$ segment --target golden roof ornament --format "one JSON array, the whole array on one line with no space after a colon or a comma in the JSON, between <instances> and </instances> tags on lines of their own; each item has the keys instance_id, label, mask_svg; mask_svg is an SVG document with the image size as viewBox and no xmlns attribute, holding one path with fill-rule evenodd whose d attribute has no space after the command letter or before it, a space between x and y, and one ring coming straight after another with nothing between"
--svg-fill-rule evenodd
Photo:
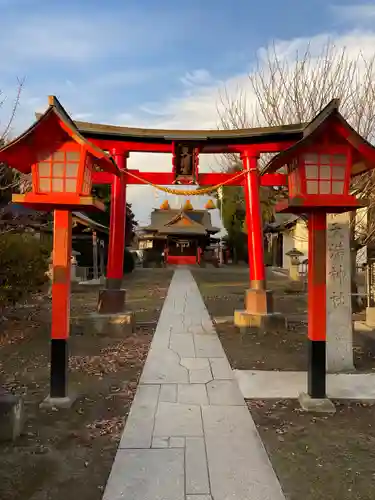
<instances>
[{"instance_id":1,"label":"golden roof ornament","mask_svg":"<svg viewBox=\"0 0 375 500\"><path fill-rule=\"evenodd\" d=\"M193 207L190 201L191 200L187 200L184 205L183 208L184 211L193 210Z\"/></svg>"},{"instance_id":2,"label":"golden roof ornament","mask_svg":"<svg viewBox=\"0 0 375 500\"><path fill-rule=\"evenodd\" d=\"M207 210L211 210L216 208L216 207L212 199L209 199L205 205L205 209Z\"/></svg>"},{"instance_id":3,"label":"golden roof ornament","mask_svg":"<svg viewBox=\"0 0 375 500\"><path fill-rule=\"evenodd\" d=\"M169 210L170 208L169 202L168 200L164 200L162 204L160 205L160 209L165 210Z\"/></svg>"}]
</instances>

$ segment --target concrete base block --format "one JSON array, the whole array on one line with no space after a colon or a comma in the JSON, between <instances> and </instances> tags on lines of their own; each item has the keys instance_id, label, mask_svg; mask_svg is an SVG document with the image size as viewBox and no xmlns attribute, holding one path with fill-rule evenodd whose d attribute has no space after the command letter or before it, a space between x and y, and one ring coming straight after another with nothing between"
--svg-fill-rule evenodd
<instances>
[{"instance_id":1,"label":"concrete base block","mask_svg":"<svg viewBox=\"0 0 375 500\"><path fill-rule=\"evenodd\" d=\"M74 292L80 292L81 288L80 283L79 285L79 281L73 280L75 281L71 281L71 290L72 294Z\"/></svg>"},{"instance_id":2,"label":"concrete base block","mask_svg":"<svg viewBox=\"0 0 375 500\"><path fill-rule=\"evenodd\" d=\"M375 307L367 307L366 310L366 317L365 324L369 327L375 328Z\"/></svg>"},{"instance_id":3,"label":"concrete base block","mask_svg":"<svg viewBox=\"0 0 375 500\"><path fill-rule=\"evenodd\" d=\"M2 392L0 395L0 441L14 441L19 437L22 431L24 423L24 406L23 399L19 396Z\"/></svg>"},{"instance_id":4,"label":"concrete base block","mask_svg":"<svg viewBox=\"0 0 375 500\"><path fill-rule=\"evenodd\" d=\"M245 291L245 307L246 311L257 314L265 315L273 312L273 292L270 290L259 289L255 288L252 288Z\"/></svg>"},{"instance_id":5,"label":"concrete base block","mask_svg":"<svg viewBox=\"0 0 375 500\"><path fill-rule=\"evenodd\" d=\"M103 289L99 291L98 312L102 314L114 314L123 312L125 307L126 293L126 289Z\"/></svg>"},{"instance_id":6,"label":"concrete base block","mask_svg":"<svg viewBox=\"0 0 375 500\"><path fill-rule=\"evenodd\" d=\"M305 290L305 286L304 282L300 281L292 281L286 286L285 291L288 293L297 293L304 292Z\"/></svg>"},{"instance_id":7,"label":"concrete base block","mask_svg":"<svg viewBox=\"0 0 375 500\"><path fill-rule=\"evenodd\" d=\"M234 313L234 323L239 329L245 333L249 330L254 329L265 331L282 329L286 329L286 319L282 314L278 313L259 314L250 312L245 310L235 310Z\"/></svg>"},{"instance_id":8,"label":"concrete base block","mask_svg":"<svg viewBox=\"0 0 375 500\"><path fill-rule=\"evenodd\" d=\"M42 409L49 409L56 408L67 409L71 408L75 401L76 401L77 397L76 395L70 395L66 397L57 398L53 398L49 396L47 397L40 403L39 408Z\"/></svg>"},{"instance_id":9,"label":"concrete base block","mask_svg":"<svg viewBox=\"0 0 375 500\"><path fill-rule=\"evenodd\" d=\"M301 393L298 399L301 407L305 411L319 413L324 413L333 414L336 412L336 408L330 399L326 398L322 399L312 398L306 393Z\"/></svg>"},{"instance_id":10,"label":"concrete base block","mask_svg":"<svg viewBox=\"0 0 375 500\"><path fill-rule=\"evenodd\" d=\"M73 335L105 335L117 337L123 337L132 333L133 333L135 325L135 317L133 312L123 312L122 313L112 314L91 313L84 316L71 318L71 327Z\"/></svg>"}]
</instances>

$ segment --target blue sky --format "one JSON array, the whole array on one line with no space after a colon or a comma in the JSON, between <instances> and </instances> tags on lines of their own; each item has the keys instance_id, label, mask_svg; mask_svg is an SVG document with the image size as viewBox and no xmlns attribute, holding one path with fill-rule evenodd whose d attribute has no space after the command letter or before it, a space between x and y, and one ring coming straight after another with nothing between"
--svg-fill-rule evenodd
<instances>
[{"instance_id":1,"label":"blue sky","mask_svg":"<svg viewBox=\"0 0 375 500\"><path fill-rule=\"evenodd\" d=\"M355 49L375 46L375 1L364 4L343 0L333 4L326 0L270 0L262 2L247 0L64 0L0 0L0 45L4 51L0 63L0 88L9 99L0 113L3 125L17 86L17 78L25 78L25 85L14 127L15 134L33 121L33 112L45 109L48 93L57 95L66 109L76 118L92 121L139 126L179 126L189 128L215 127L218 121L216 107L219 91L224 85L233 88L239 82L243 85L246 74L252 71L258 52L273 41L286 51L298 48L310 41L330 37ZM136 188L131 197L140 219L144 220L151 207L140 202ZM170 158L152 157L154 168L170 169ZM138 155L129 166L141 169L145 161L150 164L151 158Z\"/></svg>"}]
</instances>

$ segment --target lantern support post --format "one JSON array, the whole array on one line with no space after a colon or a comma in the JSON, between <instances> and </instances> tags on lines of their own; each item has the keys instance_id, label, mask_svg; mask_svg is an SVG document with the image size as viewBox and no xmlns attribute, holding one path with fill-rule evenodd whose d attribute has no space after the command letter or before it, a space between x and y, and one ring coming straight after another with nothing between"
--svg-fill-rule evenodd
<instances>
[{"instance_id":1,"label":"lantern support post","mask_svg":"<svg viewBox=\"0 0 375 500\"><path fill-rule=\"evenodd\" d=\"M72 406L73 400L68 394L68 343L70 331L70 303L72 236L72 214L70 210L54 210L54 232L52 266L52 305L50 365L50 395L41 403L41 407L49 407L53 406L68 407Z\"/></svg>"},{"instance_id":2,"label":"lantern support post","mask_svg":"<svg viewBox=\"0 0 375 500\"><path fill-rule=\"evenodd\" d=\"M126 290L122 289L125 242L126 216L126 176L124 175L126 168L126 160L128 157L128 153L116 149L111 152L121 172L121 176L113 176L111 188L110 227L106 281L106 288L100 291L99 296L98 311L103 314L114 314L123 312L125 305Z\"/></svg>"},{"instance_id":3,"label":"lantern support post","mask_svg":"<svg viewBox=\"0 0 375 500\"><path fill-rule=\"evenodd\" d=\"M246 209L247 239L248 237L248 257L250 288L246 291L245 302L245 310L236 310L234 313L234 324L242 330L254 328L265 330L272 328L285 328L285 318L280 314L273 312L273 298L272 291L266 289L266 278L264 258L264 249L261 206L260 201L260 182L257 164L259 153L249 150L245 150L241 155L244 170L248 171L244 176L244 189Z\"/></svg>"},{"instance_id":4,"label":"lantern support post","mask_svg":"<svg viewBox=\"0 0 375 500\"><path fill-rule=\"evenodd\" d=\"M310 210L308 218L308 362L307 385L307 393L300 393L299 400L303 410L325 413L335 413L335 407L326 394L326 321L326 268L327 218L325 210Z\"/></svg>"},{"instance_id":5,"label":"lantern support post","mask_svg":"<svg viewBox=\"0 0 375 500\"><path fill-rule=\"evenodd\" d=\"M326 397L326 213L319 211L309 213L308 226L308 344L309 348L308 359L308 393L311 398L322 399Z\"/></svg>"}]
</instances>

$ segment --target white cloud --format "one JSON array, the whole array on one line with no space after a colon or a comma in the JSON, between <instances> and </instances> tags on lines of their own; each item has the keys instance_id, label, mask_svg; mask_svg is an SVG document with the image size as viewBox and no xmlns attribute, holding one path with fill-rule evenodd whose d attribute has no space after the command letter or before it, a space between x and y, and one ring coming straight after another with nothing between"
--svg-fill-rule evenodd
<instances>
[{"instance_id":1,"label":"white cloud","mask_svg":"<svg viewBox=\"0 0 375 500\"><path fill-rule=\"evenodd\" d=\"M125 108L112 116L109 123L150 128L191 129L217 129L219 119L217 109L220 93L224 86L230 95L235 95L240 88L246 96L249 109L254 99L247 72L253 61L248 61L243 73L234 75L223 82L217 80L207 71L202 68L188 72L181 79L185 87L180 95L175 95L159 102L147 102L139 107L139 117L135 112L129 113ZM333 34L320 34L313 38L297 38L290 40L279 40L275 42L275 48L278 55L293 62L297 52L303 51L310 42L311 54L319 54L328 39L332 40L338 48L346 47L348 57L355 57L361 49L365 57L375 52L375 31L356 30L340 36ZM82 98L95 101L92 97L97 95L97 88L101 85L101 94L105 100L106 88L110 91L111 85L121 85L121 81L137 81L142 75L126 71L101 76L93 87L86 86L87 95L82 95L82 88L77 87L70 96L68 105L62 97L62 103L76 118L100 121L94 105L91 110L88 118L82 107ZM154 189L146 186L128 186L128 200L132 203L136 217L142 224L147 223L152 208L159 205L164 198L163 194L159 194L159 201L155 200ZM128 162L128 167L146 171L169 171L172 167L171 155L133 153ZM22 104L22 114L36 108L40 109L40 101L44 104L45 96L42 101L27 94ZM202 155L200 162L200 171L206 171L214 167L219 170L216 160L213 156ZM208 197L191 197L194 206L202 208ZM260 59L265 55L265 48L260 48L258 52ZM214 216L214 222L219 224L217 212ZM147 77L148 69L143 72L143 77ZM55 92L52 87L50 93Z\"/></svg>"},{"instance_id":2,"label":"white cloud","mask_svg":"<svg viewBox=\"0 0 375 500\"><path fill-rule=\"evenodd\" d=\"M193 87L198 86L210 84L212 85L213 79L210 73L205 69L198 69L187 73L181 78L181 82L185 85L189 87Z\"/></svg>"},{"instance_id":3,"label":"white cloud","mask_svg":"<svg viewBox=\"0 0 375 500\"><path fill-rule=\"evenodd\" d=\"M202 72L202 85L195 85L193 89L179 97L173 97L153 106L153 115L146 124L143 118L137 126L159 128L184 129L216 129L218 124L218 117L217 106L220 93L224 84L230 96L235 95L239 88L247 95L246 103L250 109L255 100L247 73L233 76L226 81L213 84L207 86L206 81L210 80ZM337 36L330 34L320 34L312 39L304 38L299 38L287 41L280 40L275 43L275 49L279 57L293 61L297 53L305 50L309 43L312 56L318 55L329 39L333 42L338 49L345 47L348 57L356 57L360 50L365 57L374 54L375 48L375 32L353 31L341 36ZM148 155L139 153L130 159L128 166L142 170L156 170L165 171L172 168L170 155ZM145 187L136 187L133 195L129 189L129 199L134 203L135 213L143 219L150 213L152 207L156 206L151 188ZM200 162L200 170L206 171L216 165L216 169L220 170L215 157L202 155ZM213 211L215 223L219 224L218 210ZM194 203L202 208L207 198ZM260 49L258 53L260 60L265 53L265 49ZM143 195L143 190L148 190L148 195ZM197 73L197 82L201 77Z\"/></svg>"}]
</instances>

